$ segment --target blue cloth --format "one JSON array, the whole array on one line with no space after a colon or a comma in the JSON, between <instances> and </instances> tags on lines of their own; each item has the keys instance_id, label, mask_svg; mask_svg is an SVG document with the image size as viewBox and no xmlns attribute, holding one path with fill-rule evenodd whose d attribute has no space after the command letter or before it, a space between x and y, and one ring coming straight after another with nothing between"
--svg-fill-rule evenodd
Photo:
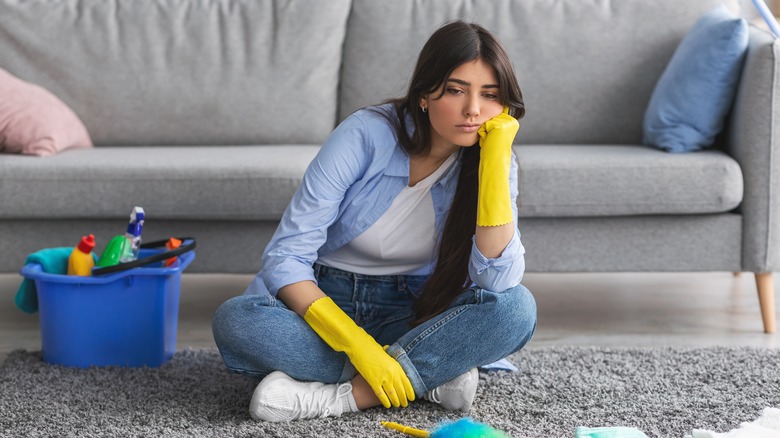
<instances>
[{"instance_id":1,"label":"blue cloth","mask_svg":"<svg viewBox=\"0 0 780 438\"><path fill-rule=\"evenodd\" d=\"M575 438L649 438L645 434L636 428L622 427L603 427L591 428L582 426L576 427Z\"/></svg>"},{"instance_id":2,"label":"blue cloth","mask_svg":"<svg viewBox=\"0 0 780 438\"><path fill-rule=\"evenodd\" d=\"M701 17L687 34L678 47L655 87L644 117L644 143L672 152L688 152L702 149L712 145L717 134L722 130L726 114L731 106L735 94L748 44L748 27L744 19L733 16L722 4Z\"/></svg>"},{"instance_id":3,"label":"blue cloth","mask_svg":"<svg viewBox=\"0 0 780 438\"><path fill-rule=\"evenodd\" d=\"M315 263L313 271L320 287L350 317L381 345L389 345L387 352L400 363L420 399L426 392L480 365L504 357L522 348L531 338L536 326L536 303L531 293L521 285L495 292L477 288L469 289L459 295L449 309L418 326L410 327L415 315L411 307L426 276L390 275L374 276L351 273ZM214 338L227 367L236 372L258 378L279 370L298 380L328 383L344 382L355 376L356 370L345 354L334 350L299 316L267 293L235 297L222 304L215 313L212 325Z\"/></svg>"},{"instance_id":4,"label":"blue cloth","mask_svg":"<svg viewBox=\"0 0 780 438\"><path fill-rule=\"evenodd\" d=\"M27 256L24 264L39 264L44 272L54 274L67 274L68 259L74 247L58 247L40 250ZM15 298L15 303L18 308L24 312L29 313L35 313L38 309L37 291L33 280L24 278L17 291Z\"/></svg>"},{"instance_id":5,"label":"blue cloth","mask_svg":"<svg viewBox=\"0 0 780 438\"><path fill-rule=\"evenodd\" d=\"M508 371L515 372L519 370L513 363L506 358L478 367L480 371L487 371L485 372L494 371Z\"/></svg>"},{"instance_id":6,"label":"blue cloth","mask_svg":"<svg viewBox=\"0 0 780 438\"><path fill-rule=\"evenodd\" d=\"M382 116L369 109L362 109L351 115L336 128L307 169L302 182L295 193L263 255L262 270L250 285L245 294L269 293L274 297L280 287L307 280L315 281L312 266L319 256L327 254L343 246L374 224L386 211L394 199L409 182L409 159L399 145L392 127ZM520 241L520 233L516 230L514 236L500 257L490 259L481 254L473 242L469 267L471 278L478 287L494 291L506 290L519 284L525 269L524 249ZM435 227L440 237L456 189L460 164L458 160L431 188L435 214ZM512 202L515 221L517 217L516 200L518 193L516 160L512 157L510 179ZM420 275L429 274L436 261L433 261ZM385 105L376 108L387 111L390 107Z\"/></svg>"}]
</instances>

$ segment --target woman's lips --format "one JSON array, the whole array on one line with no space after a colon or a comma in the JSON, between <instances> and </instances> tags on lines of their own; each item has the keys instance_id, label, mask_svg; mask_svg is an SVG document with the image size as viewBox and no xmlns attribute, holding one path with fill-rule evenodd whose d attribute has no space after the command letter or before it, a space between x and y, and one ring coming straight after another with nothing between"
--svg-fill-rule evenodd
<instances>
[{"instance_id":1,"label":"woman's lips","mask_svg":"<svg viewBox=\"0 0 780 438\"><path fill-rule=\"evenodd\" d=\"M463 132L472 133L470 132L475 132L479 129L480 125L478 124L461 124L456 126L457 129Z\"/></svg>"}]
</instances>

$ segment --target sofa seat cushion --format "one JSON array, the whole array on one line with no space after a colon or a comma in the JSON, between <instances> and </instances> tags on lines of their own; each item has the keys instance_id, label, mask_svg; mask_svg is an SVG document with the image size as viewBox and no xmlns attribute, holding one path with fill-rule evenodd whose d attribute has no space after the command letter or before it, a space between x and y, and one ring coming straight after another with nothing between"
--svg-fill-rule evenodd
<instances>
[{"instance_id":1,"label":"sofa seat cushion","mask_svg":"<svg viewBox=\"0 0 780 438\"><path fill-rule=\"evenodd\" d=\"M152 226L155 219L209 220L214 219L245 220L279 219L300 182L306 168L320 148L312 145L268 146L172 147L155 146L133 148L121 147L101 147L68 151L45 159L26 156L8 155L0 157L0 218L50 219L55 218L128 219L133 206L142 206L146 210L148 226Z\"/></svg>"},{"instance_id":2,"label":"sofa seat cushion","mask_svg":"<svg viewBox=\"0 0 780 438\"><path fill-rule=\"evenodd\" d=\"M687 154L671 154L650 147L638 145L522 145L514 147L520 166L520 179L519 216L524 217L567 217L718 213L732 210L740 204L743 194L743 178L739 163L724 153L713 149Z\"/></svg>"},{"instance_id":3,"label":"sofa seat cushion","mask_svg":"<svg viewBox=\"0 0 780 438\"><path fill-rule=\"evenodd\" d=\"M166 147L156 146L134 148L112 147L72 150L45 159L5 154L0 161L0 218L15 219L87 218L98 219L126 219L134 206L144 206L151 226L153 219L210 220L279 220L299 184L307 166L319 150L317 144L275 146ZM514 147L520 163L520 184L519 211L521 217L642 215L647 214L693 214L729 211L740 203L742 196L742 175L739 165L724 153L714 150L672 155L650 147L629 145L525 145Z\"/></svg>"}]
</instances>

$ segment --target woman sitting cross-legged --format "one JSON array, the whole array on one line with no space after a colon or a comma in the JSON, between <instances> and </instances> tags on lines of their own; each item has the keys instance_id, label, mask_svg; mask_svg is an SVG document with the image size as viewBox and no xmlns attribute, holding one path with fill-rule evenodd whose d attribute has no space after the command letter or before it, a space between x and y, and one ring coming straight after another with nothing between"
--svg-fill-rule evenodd
<instances>
[{"instance_id":1,"label":"woman sitting cross-legged","mask_svg":"<svg viewBox=\"0 0 780 438\"><path fill-rule=\"evenodd\" d=\"M477 367L494 362L522 348L531 338L536 325L536 304L530 292L520 284L524 271L524 251L516 224L517 166L511 146L525 111L521 92L507 54L493 35L478 25L456 21L439 28L423 46L406 96L355 112L337 127L311 163L263 255L263 267L244 295L223 302L213 318L213 335L228 369L261 379L250 402L250 415L257 420L278 421L335 416L376 406L405 407L412 401L424 399L451 410L468 411L475 397L478 381Z\"/></svg>"}]
</instances>

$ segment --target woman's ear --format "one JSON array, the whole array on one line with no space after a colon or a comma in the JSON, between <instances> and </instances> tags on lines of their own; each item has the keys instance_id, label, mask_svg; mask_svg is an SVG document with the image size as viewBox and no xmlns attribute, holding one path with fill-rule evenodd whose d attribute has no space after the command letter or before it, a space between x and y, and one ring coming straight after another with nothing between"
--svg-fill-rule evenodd
<instances>
[{"instance_id":1,"label":"woman's ear","mask_svg":"<svg viewBox=\"0 0 780 438\"><path fill-rule=\"evenodd\" d=\"M426 109L427 111L428 104L427 99L426 97L422 97L420 100L419 107L425 111Z\"/></svg>"}]
</instances>

